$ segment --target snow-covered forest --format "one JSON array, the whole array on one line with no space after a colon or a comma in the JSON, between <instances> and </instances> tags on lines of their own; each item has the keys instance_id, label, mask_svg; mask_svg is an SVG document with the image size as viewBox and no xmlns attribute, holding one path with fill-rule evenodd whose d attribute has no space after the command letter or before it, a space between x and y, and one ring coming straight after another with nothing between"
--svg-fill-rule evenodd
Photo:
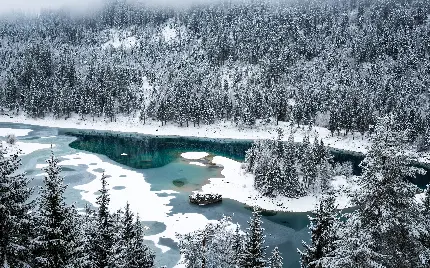
<instances>
[{"instance_id":1,"label":"snow-covered forest","mask_svg":"<svg viewBox=\"0 0 430 268\"><path fill-rule=\"evenodd\" d=\"M363 133L372 129L378 117L393 112L398 130L408 130L408 139L422 149L427 148L429 132L429 55L430 3L425 0L395 1L344 0L338 1L311 0L301 1L242 1L221 1L223 2L180 9L146 6L140 2L118 1L106 1L103 7L84 15L71 14L66 11L45 11L37 16L11 16L1 18L0 76L1 106L9 113L25 112L29 117L42 117L49 115L64 119L76 113L87 119L103 118L114 121L119 114L139 117L143 125L148 118L168 124L173 123L184 126L215 123L221 120L228 120L243 125L252 125L258 120L274 124L281 120L304 124L314 124L327 127L335 134L356 131Z\"/></svg>"},{"instance_id":2,"label":"snow-covered forest","mask_svg":"<svg viewBox=\"0 0 430 268\"><path fill-rule=\"evenodd\" d=\"M14 13L0 16L0 114L4 117L52 118L64 121L77 116L80 120L113 122L121 118L137 118L141 126L154 121L184 129L226 123L253 131L267 124L278 130L278 139L254 141L241 168L252 180L252 189L266 198L296 199L310 196L319 202L309 217L310 240L298 249L302 268L391 267L411 268L430 267L430 187L419 189L410 179L424 171L413 166L418 162L411 151L430 151L430 0L224 0L178 8L148 5L141 1L107 0L93 10L78 14L67 9L43 10L37 14ZM31 177L19 171L20 155L0 146L0 264L1 268L30 267L155 267L155 254L144 241L144 229L138 215L134 215L128 204L114 214L109 209L110 197L105 174L101 177L102 187L98 193L96 207L80 210L66 202L64 182L58 160L53 154L47 161L42 188L30 188ZM267 252L260 208L255 207L247 229L233 223L234 218L225 217L189 234L176 234L183 267L281 268L287 256L281 256L278 246ZM351 179L355 186L338 191L332 185L337 175L349 178L349 165L335 167L328 147L317 137L308 137L313 126L324 128L329 136L347 136L356 133L371 141L360 168L363 172ZM344 197L352 212L344 213L338 209L338 195ZM299 145L294 139L295 125L304 138ZM276 126L289 121L290 134ZM9 136L6 141L14 144L14 136ZM222 168L212 162L212 168Z\"/></svg>"},{"instance_id":3,"label":"snow-covered forest","mask_svg":"<svg viewBox=\"0 0 430 268\"><path fill-rule=\"evenodd\" d=\"M281 195L294 198L311 194L319 194L328 188L334 174L330 153L323 143L315 139L313 144L310 143L309 137L305 137L304 141L300 144L294 143L294 137L290 134L288 142L282 142L282 131L280 131L279 136L277 140L267 140L255 142L251 148L247 151L246 158L246 171L255 175L254 183L254 187L260 191L263 195L270 196L274 196Z\"/></svg>"}]
</instances>

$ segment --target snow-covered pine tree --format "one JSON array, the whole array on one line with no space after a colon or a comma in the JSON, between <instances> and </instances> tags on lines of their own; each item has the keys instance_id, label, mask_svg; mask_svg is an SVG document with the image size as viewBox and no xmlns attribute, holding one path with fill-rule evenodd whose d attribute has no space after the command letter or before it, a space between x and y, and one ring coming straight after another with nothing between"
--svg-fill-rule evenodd
<instances>
[{"instance_id":1,"label":"snow-covered pine tree","mask_svg":"<svg viewBox=\"0 0 430 268\"><path fill-rule=\"evenodd\" d=\"M352 201L357 208L348 219L337 243L338 247L332 260L326 263L329 267L347 267L342 265L348 264L354 267L361 267L360 265L367 267L422 267L421 257L428 256L428 250L423 245L419 238L421 213L415 200L416 187L407 179L414 176L419 169L412 167L411 160L405 153L401 144L405 139L402 133L394 131L392 117L384 117L379 123L372 141L372 145L361 165L363 169L363 175L357 182L359 187L357 191L352 194Z\"/></svg>"},{"instance_id":2,"label":"snow-covered pine tree","mask_svg":"<svg viewBox=\"0 0 430 268\"><path fill-rule=\"evenodd\" d=\"M76 219L76 210L72 207L67 206L65 202L64 193L67 187L64 183L64 178L60 175L61 169L58 165L58 161L52 151L50 159L47 160L48 165L44 170L47 174L44 179L44 184L40 191L40 196L37 201L38 206L35 215L35 233L36 237L32 240L31 244L34 260L34 266L39 267L71 267L75 251L77 240L75 229Z\"/></svg>"},{"instance_id":3,"label":"snow-covered pine tree","mask_svg":"<svg viewBox=\"0 0 430 268\"><path fill-rule=\"evenodd\" d=\"M249 222L249 226L247 229L246 239L245 240L243 253L241 257L240 266L244 268L261 268L265 267L266 263L266 246L264 246L265 240L264 229L262 226L261 215L257 208L254 208L253 215Z\"/></svg>"},{"instance_id":4,"label":"snow-covered pine tree","mask_svg":"<svg viewBox=\"0 0 430 268\"><path fill-rule=\"evenodd\" d=\"M30 201L30 197L33 191L29 186L29 180L21 173L17 173L20 163L19 154L15 153L10 156L6 156L6 152L0 142L0 266L5 268L10 267L26 267L29 262L29 245L32 215L31 217L30 211L34 208L34 202Z\"/></svg>"},{"instance_id":5,"label":"snow-covered pine tree","mask_svg":"<svg viewBox=\"0 0 430 268\"><path fill-rule=\"evenodd\" d=\"M309 137L305 136L302 147L301 166L301 168L303 184L306 190L310 192L313 192L313 188L316 182L317 172L317 165L314 153L314 144L309 143Z\"/></svg>"},{"instance_id":6,"label":"snow-covered pine tree","mask_svg":"<svg viewBox=\"0 0 430 268\"><path fill-rule=\"evenodd\" d=\"M261 191L263 195L273 197L278 195L278 193L282 191L286 185L285 178L281 167L282 159L275 158L270 161L267 166L261 174L264 178L264 182L262 183L262 187L260 187L260 191Z\"/></svg>"},{"instance_id":7,"label":"snow-covered pine tree","mask_svg":"<svg viewBox=\"0 0 430 268\"><path fill-rule=\"evenodd\" d=\"M133 237L131 241L127 258L127 262L126 267L131 268L149 268L154 267L155 254L152 251L143 241L143 227L139 215L137 215L136 219L133 226Z\"/></svg>"},{"instance_id":8,"label":"snow-covered pine tree","mask_svg":"<svg viewBox=\"0 0 430 268\"><path fill-rule=\"evenodd\" d=\"M204 248L202 246L203 236L203 232L193 232L195 233L190 233L183 235L177 235L179 240L179 244L178 246L180 250L181 255L184 259L184 264L188 267L192 268L197 267L202 267L203 260L205 256Z\"/></svg>"},{"instance_id":9,"label":"snow-covered pine tree","mask_svg":"<svg viewBox=\"0 0 430 268\"><path fill-rule=\"evenodd\" d=\"M79 231L79 243L76 256L74 259L74 267L93 268L97 267L95 263L96 256L95 251L95 246L97 238L97 216L95 210L91 209L90 207L86 206L84 215L79 219L80 224L78 229Z\"/></svg>"},{"instance_id":10,"label":"snow-covered pine tree","mask_svg":"<svg viewBox=\"0 0 430 268\"><path fill-rule=\"evenodd\" d=\"M333 229L335 229L338 238L335 242L335 248L331 255L325 257L320 260L320 264L324 267L336 268L355 267L387 268L382 266L378 260L382 259L384 256L374 251L374 244L371 236L365 229L361 228L361 223L357 214L353 213L348 215L344 215L347 219L346 223L344 223L337 221Z\"/></svg>"},{"instance_id":11,"label":"snow-covered pine tree","mask_svg":"<svg viewBox=\"0 0 430 268\"><path fill-rule=\"evenodd\" d=\"M282 257L280 252L277 246L273 250L269 259L269 268L282 268L283 266L283 257Z\"/></svg>"},{"instance_id":12,"label":"snow-covered pine tree","mask_svg":"<svg viewBox=\"0 0 430 268\"><path fill-rule=\"evenodd\" d=\"M227 268L234 267L241 267L238 263L238 256L242 256L244 236L236 226L236 233L231 227L234 225L229 217L224 217L216 223L210 223L206 225L204 229L183 235L177 235L179 242L179 248L184 260L183 264L187 267L201 267L214 268L223 267Z\"/></svg>"},{"instance_id":13,"label":"snow-covered pine tree","mask_svg":"<svg viewBox=\"0 0 430 268\"><path fill-rule=\"evenodd\" d=\"M102 188L99 190L100 194L97 198L96 204L98 205L97 216L97 229L96 236L94 240L94 263L96 267L112 267L114 263L115 256L113 254L113 245L114 241L113 228L112 216L109 212L109 204L110 200L109 193L107 187L106 174L105 176L104 172L101 178Z\"/></svg>"},{"instance_id":14,"label":"snow-covered pine tree","mask_svg":"<svg viewBox=\"0 0 430 268\"><path fill-rule=\"evenodd\" d=\"M231 246L233 254L232 253L232 258L230 264L234 266L235 265L240 265L240 261L243 250L244 245L243 236L240 232L240 228L238 224L237 223L236 229L233 236L232 246Z\"/></svg>"},{"instance_id":15,"label":"snow-covered pine tree","mask_svg":"<svg viewBox=\"0 0 430 268\"><path fill-rule=\"evenodd\" d=\"M125 211L122 211L122 209L120 209L111 215L112 219L112 235L113 239L112 246L112 252L113 260L115 264L115 267L124 267L125 265L125 261L123 253L126 252L126 247L127 247L124 240L123 240L124 222L123 220L125 216Z\"/></svg>"},{"instance_id":16,"label":"snow-covered pine tree","mask_svg":"<svg viewBox=\"0 0 430 268\"><path fill-rule=\"evenodd\" d=\"M323 194L319 203L313 212L313 216L309 216L310 224L311 244L304 243L303 241L304 251L298 250L301 257L301 268L320 268L325 267L321 262L322 259L326 257L331 256L335 247L336 235L335 226L338 216L336 210L336 196L333 190L330 190Z\"/></svg>"},{"instance_id":17,"label":"snow-covered pine tree","mask_svg":"<svg viewBox=\"0 0 430 268\"><path fill-rule=\"evenodd\" d=\"M119 234L119 238L116 242L117 246L119 250L116 260L116 267L139 268L146 268L153 267L154 261L154 255L151 251L143 242L143 229L141 225L139 216L134 222L134 216L130 209L129 203L127 203L124 211L120 220L120 224L121 228L118 232Z\"/></svg>"},{"instance_id":18,"label":"snow-covered pine tree","mask_svg":"<svg viewBox=\"0 0 430 268\"><path fill-rule=\"evenodd\" d=\"M423 245L427 250L427 254L430 250L430 185L427 185L427 187L425 191L425 197L423 201L421 213L422 217L422 227L420 238L420 240ZM424 255L423 258L424 262L428 265L430 265L430 255Z\"/></svg>"},{"instance_id":19,"label":"snow-covered pine tree","mask_svg":"<svg viewBox=\"0 0 430 268\"><path fill-rule=\"evenodd\" d=\"M315 162L317 166L317 172L316 187L315 192L318 194L327 191L331 188L331 183L333 176L332 156L327 148L324 144L322 140L318 143L316 139L314 144L314 148Z\"/></svg>"},{"instance_id":20,"label":"snow-covered pine tree","mask_svg":"<svg viewBox=\"0 0 430 268\"><path fill-rule=\"evenodd\" d=\"M283 160L282 164L284 180L284 184L280 190L279 190L281 194L288 197L295 198L302 196L306 193L302 184L299 180L299 178L294 158L287 157Z\"/></svg>"}]
</instances>

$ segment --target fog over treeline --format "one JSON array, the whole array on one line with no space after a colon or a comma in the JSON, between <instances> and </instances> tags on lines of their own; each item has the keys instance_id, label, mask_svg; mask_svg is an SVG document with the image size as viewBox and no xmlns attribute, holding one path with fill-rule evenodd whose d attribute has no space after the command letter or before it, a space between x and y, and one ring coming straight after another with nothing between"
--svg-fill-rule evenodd
<instances>
[{"instance_id":1,"label":"fog over treeline","mask_svg":"<svg viewBox=\"0 0 430 268\"><path fill-rule=\"evenodd\" d=\"M9 0L0 0L0 15L15 13L37 14L42 10L56 10L60 9L74 11L84 12L93 11L112 1L113 0L88 0L84 1L66 0L15 0L17 1ZM250 2L252 0L180 0L182 1L174 0L124 0L130 3L138 3L153 7L172 7L176 8L189 7L193 5L200 5L215 4L223 2L227 3L242 2L246 1ZM267 2L272 0L266 0Z\"/></svg>"}]
</instances>

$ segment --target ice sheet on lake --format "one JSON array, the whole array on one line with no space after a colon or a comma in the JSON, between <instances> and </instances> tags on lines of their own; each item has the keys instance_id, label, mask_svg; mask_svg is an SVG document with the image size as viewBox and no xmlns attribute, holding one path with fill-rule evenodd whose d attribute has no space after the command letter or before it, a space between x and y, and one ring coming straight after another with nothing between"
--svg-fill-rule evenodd
<instances>
[{"instance_id":1,"label":"ice sheet on lake","mask_svg":"<svg viewBox=\"0 0 430 268\"><path fill-rule=\"evenodd\" d=\"M87 166L87 171L97 177L92 181L83 185L75 186L74 188L81 191L81 198L96 206L97 191L101 188L101 184L100 180L103 171L107 175L108 189L112 190L114 187L123 186L123 190L110 191L110 198L111 200L109 208L113 212L124 207L128 201L132 211L139 214L142 221L152 221L161 222L166 225L166 229L162 233L144 237L145 239L153 241L158 248L165 252L171 248L159 244L159 238L169 238L177 242L175 234L178 233L184 234L196 230L205 226L210 221L204 216L196 213L176 214L171 215L172 206L169 205L170 201L177 192L171 190L161 191L151 191L151 186L145 179L142 173L136 172L105 161L95 155L84 153L78 153L73 155L65 156L65 160L59 164L69 166L86 165L89 163L96 163L96 165Z\"/></svg>"},{"instance_id":2,"label":"ice sheet on lake","mask_svg":"<svg viewBox=\"0 0 430 268\"><path fill-rule=\"evenodd\" d=\"M4 128L0 128L0 137L5 137L10 134L12 134L16 136L17 137L23 136L27 136L32 130L33 129L20 129Z\"/></svg>"},{"instance_id":3,"label":"ice sheet on lake","mask_svg":"<svg viewBox=\"0 0 430 268\"><path fill-rule=\"evenodd\" d=\"M192 160L196 160L201 159L209 155L208 153L204 152L185 152L187 153L182 153L181 156L182 157L186 159Z\"/></svg>"}]
</instances>

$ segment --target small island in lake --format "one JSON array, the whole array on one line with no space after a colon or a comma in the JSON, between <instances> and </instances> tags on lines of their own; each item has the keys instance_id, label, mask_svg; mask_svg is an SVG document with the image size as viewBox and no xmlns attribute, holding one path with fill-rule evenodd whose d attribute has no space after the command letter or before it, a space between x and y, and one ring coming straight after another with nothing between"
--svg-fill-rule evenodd
<instances>
[{"instance_id":1,"label":"small island in lake","mask_svg":"<svg viewBox=\"0 0 430 268\"><path fill-rule=\"evenodd\" d=\"M203 206L204 205L212 204L220 202L222 202L222 195L218 194L206 194L194 193L190 195L189 198L190 203L201 205Z\"/></svg>"}]
</instances>

